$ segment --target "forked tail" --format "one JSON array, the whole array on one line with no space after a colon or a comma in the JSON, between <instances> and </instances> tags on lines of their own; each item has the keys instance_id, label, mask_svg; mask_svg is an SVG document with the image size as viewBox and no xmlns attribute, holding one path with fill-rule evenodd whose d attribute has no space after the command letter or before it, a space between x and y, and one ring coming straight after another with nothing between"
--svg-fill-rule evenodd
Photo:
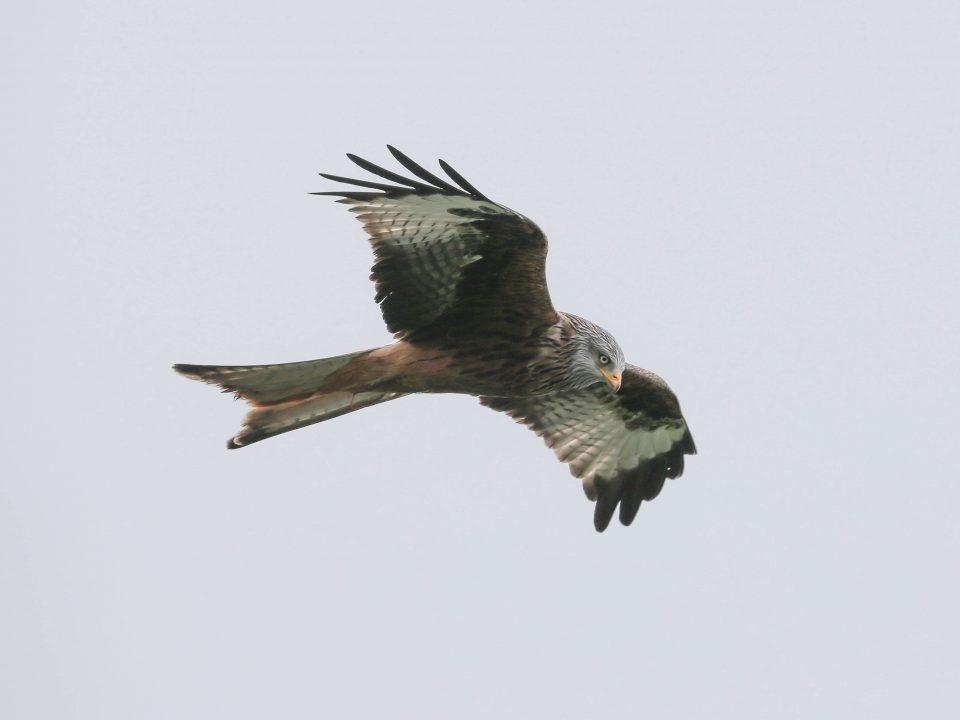
<instances>
[{"instance_id":1,"label":"forked tail","mask_svg":"<svg viewBox=\"0 0 960 720\"><path fill-rule=\"evenodd\" d=\"M341 356L295 363L249 366L215 366L180 364L174 366L174 370L187 377L214 384L246 401L251 406L240 432L228 441L228 448L235 449L283 433L403 396L406 393L369 389L370 381L375 379L367 369L364 362L371 350Z\"/></svg>"}]
</instances>

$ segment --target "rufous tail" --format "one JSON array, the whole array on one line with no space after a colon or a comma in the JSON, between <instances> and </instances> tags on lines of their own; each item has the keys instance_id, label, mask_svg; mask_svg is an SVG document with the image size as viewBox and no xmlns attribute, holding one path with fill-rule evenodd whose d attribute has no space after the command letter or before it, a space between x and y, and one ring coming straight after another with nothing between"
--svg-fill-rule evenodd
<instances>
[{"instance_id":1,"label":"rufous tail","mask_svg":"<svg viewBox=\"0 0 960 720\"><path fill-rule=\"evenodd\" d=\"M340 356L302 362L249 366L218 366L178 364L173 369L184 376L216 385L244 400L251 406L239 433L228 440L227 447L233 450L270 437L403 396L405 393L364 388L363 362L370 350Z\"/></svg>"}]
</instances>

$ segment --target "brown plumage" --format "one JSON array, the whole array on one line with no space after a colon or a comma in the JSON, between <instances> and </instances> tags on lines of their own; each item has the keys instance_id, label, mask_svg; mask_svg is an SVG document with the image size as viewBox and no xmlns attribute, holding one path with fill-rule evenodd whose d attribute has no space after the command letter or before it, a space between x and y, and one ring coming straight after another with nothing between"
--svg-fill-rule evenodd
<instances>
[{"instance_id":1,"label":"brown plumage","mask_svg":"<svg viewBox=\"0 0 960 720\"><path fill-rule=\"evenodd\" d=\"M619 503L622 524L631 523L642 501L654 499L666 479L681 475L684 455L697 452L675 396L658 376L625 363L620 347L608 332L584 319L554 310L545 280L546 237L531 220L487 198L442 160L440 164L455 185L423 168L389 145L394 158L418 179L408 178L348 154L357 165L392 184L327 175L328 179L364 188L317 193L336 196L353 211L369 236L375 258L371 276L386 325L397 341L381 348L312 361L262 366L175 365L177 372L216 385L245 399L251 407L241 430L227 445L234 448L415 392L458 393L478 396L484 405L505 412L534 429L583 482L587 497L596 501L595 526L603 531Z\"/></svg>"}]
</instances>

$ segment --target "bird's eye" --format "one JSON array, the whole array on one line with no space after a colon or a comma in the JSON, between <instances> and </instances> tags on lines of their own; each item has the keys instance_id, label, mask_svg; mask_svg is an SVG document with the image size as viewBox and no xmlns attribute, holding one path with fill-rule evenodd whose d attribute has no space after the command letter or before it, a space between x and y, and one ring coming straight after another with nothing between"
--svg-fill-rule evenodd
<instances>
[{"instance_id":1,"label":"bird's eye","mask_svg":"<svg viewBox=\"0 0 960 720\"><path fill-rule=\"evenodd\" d=\"M601 365L605 365L609 364L610 360L606 355L601 354L599 357L599 362Z\"/></svg>"}]
</instances>

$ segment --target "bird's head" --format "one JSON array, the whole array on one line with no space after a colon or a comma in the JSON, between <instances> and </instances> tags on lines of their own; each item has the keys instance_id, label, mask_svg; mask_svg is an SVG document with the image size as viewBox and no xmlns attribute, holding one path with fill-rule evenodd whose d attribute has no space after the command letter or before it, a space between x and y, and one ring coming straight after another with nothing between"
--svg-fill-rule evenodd
<instances>
[{"instance_id":1,"label":"bird's head","mask_svg":"<svg viewBox=\"0 0 960 720\"><path fill-rule=\"evenodd\" d=\"M572 372L572 379L577 388L587 387L601 381L605 382L615 393L619 390L625 363L623 351L613 336L606 330L595 324L575 316L567 315L576 331L574 338L574 354Z\"/></svg>"}]
</instances>

